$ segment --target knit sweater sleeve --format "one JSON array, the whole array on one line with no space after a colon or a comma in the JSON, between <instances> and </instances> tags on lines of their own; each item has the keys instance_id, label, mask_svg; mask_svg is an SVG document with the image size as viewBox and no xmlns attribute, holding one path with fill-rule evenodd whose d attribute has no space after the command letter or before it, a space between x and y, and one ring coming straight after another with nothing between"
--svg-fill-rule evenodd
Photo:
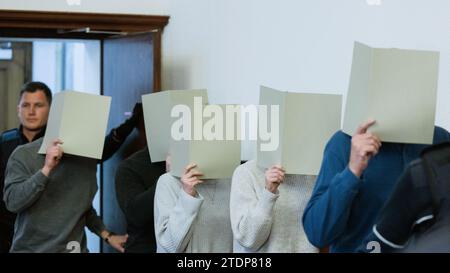
<instances>
[{"instance_id":1,"label":"knit sweater sleeve","mask_svg":"<svg viewBox=\"0 0 450 273\"><path fill-rule=\"evenodd\" d=\"M4 201L8 210L15 213L20 213L32 205L42 194L49 180L41 171L33 172L26 163L25 159L28 155L20 146L11 156L8 162L5 174Z\"/></svg>"},{"instance_id":2,"label":"knit sweater sleeve","mask_svg":"<svg viewBox=\"0 0 450 273\"><path fill-rule=\"evenodd\" d=\"M303 226L309 240L314 246L321 248L331 245L337 237L341 236L345 230L350 214L353 201L358 192L361 185L361 180L354 175L348 167L347 160L332 150L336 147L341 147L346 144L332 139L326 146L322 163L313 193L303 215Z\"/></svg>"},{"instance_id":3,"label":"knit sweater sleeve","mask_svg":"<svg viewBox=\"0 0 450 273\"><path fill-rule=\"evenodd\" d=\"M273 210L275 203L279 196L270 192L263 188L259 198L255 193L260 189L255 189L254 184L254 178L243 164L234 171L232 182L230 200L230 212L231 222L234 238L240 245L253 251L257 251L267 240L270 234L273 218Z\"/></svg>"},{"instance_id":4,"label":"knit sweater sleeve","mask_svg":"<svg viewBox=\"0 0 450 273\"><path fill-rule=\"evenodd\" d=\"M181 187L176 178L167 173L158 178L157 186L155 196L154 210L155 224L155 234L158 246L158 251L174 253L184 252L192 236L192 226L197 216L203 201L203 197L193 197L187 194Z\"/></svg>"}]
</instances>

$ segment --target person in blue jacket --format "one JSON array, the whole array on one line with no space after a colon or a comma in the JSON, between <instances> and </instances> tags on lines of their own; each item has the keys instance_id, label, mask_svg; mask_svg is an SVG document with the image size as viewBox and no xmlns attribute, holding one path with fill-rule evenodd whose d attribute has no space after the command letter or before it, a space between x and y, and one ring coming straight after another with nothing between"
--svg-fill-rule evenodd
<instances>
[{"instance_id":1,"label":"person in blue jacket","mask_svg":"<svg viewBox=\"0 0 450 273\"><path fill-rule=\"evenodd\" d=\"M329 141L326 146L321 167L312 196L306 208L302 218L304 229L310 242L318 248L329 247L330 252L355 252L370 232L378 214L391 193L397 180L409 162L419 157L420 153L427 145L393 143L383 142L375 135L367 131L376 121L370 120L359 126L354 136L350 136L340 131L336 132ZM433 144L437 144L450 140L450 134L442 128L435 126Z\"/></svg>"}]
</instances>

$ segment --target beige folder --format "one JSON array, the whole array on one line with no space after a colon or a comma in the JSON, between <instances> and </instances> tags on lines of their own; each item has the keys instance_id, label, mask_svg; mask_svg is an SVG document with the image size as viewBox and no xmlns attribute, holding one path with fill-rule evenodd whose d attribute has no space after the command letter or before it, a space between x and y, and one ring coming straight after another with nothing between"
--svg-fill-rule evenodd
<instances>
[{"instance_id":1,"label":"beige folder","mask_svg":"<svg viewBox=\"0 0 450 273\"><path fill-rule=\"evenodd\" d=\"M146 137L150 155L152 162L156 162L165 161L169 151L169 147L171 136L171 126L177 118L171 117L171 112L174 106L179 105L185 105L191 109L191 113L194 113L193 104L194 106L194 97L201 98L203 105L208 103L207 91L203 89L201 90L174 90L164 91L143 95L142 98L145 126Z\"/></svg>"},{"instance_id":2,"label":"beige folder","mask_svg":"<svg viewBox=\"0 0 450 273\"><path fill-rule=\"evenodd\" d=\"M72 91L63 91L56 94L53 98L46 130L43 142L38 153L45 154L48 146L54 139L59 138L63 143L62 145L64 153L98 159L102 157L110 107L111 101L111 97L90 94Z\"/></svg>"},{"instance_id":3,"label":"beige folder","mask_svg":"<svg viewBox=\"0 0 450 273\"><path fill-rule=\"evenodd\" d=\"M342 99L341 95L302 93L281 92L267 87L261 86L260 95L260 106L269 106L269 112L271 106L279 106L279 142L277 149L270 151L263 151L261 147L262 142L259 136L257 143L257 162L260 167L268 168L276 164L280 165L285 169L287 174L317 175L319 171L323 155L324 147L332 135L340 129L341 113L341 105ZM259 127L261 127L261 112L259 118ZM273 126L271 123L269 127Z\"/></svg>"},{"instance_id":4,"label":"beige folder","mask_svg":"<svg viewBox=\"0 0 450 273\"><path fill-rule=\"evenodd\" d=\"M343 131L352 136L360 124L369 119L373 119L377 121L369 130L377 135L382 141L389 142L425 144L431 144L433 139L439 66L439 52L428 51L372 48L361 43L355 42L353 56L353 60L343 124Z\"/></svg>"},{"instance_id":5,"label":"beige folder","mask_svg":"<svg viewBox=\"0 0 450 273\"><path fill-rule=\"evenodd\" d=\"M220 139L209 138L210 140L203 139L199 140L177 140L171 139L170 147L171 167L171 174L177 177L181 177L187 165L193 163L197 164L197 169L204 174L200 179L208 179L231 178L236 167L240 164L241 147L240 134L240 126L241 122L240 114L240 110L235 112L234 121L230 122L230 126L226 125L228 118L234 118L225 114L227 106L223 105L214 105L221 108L223 112L223 123L221 128L214 128L222 131L224 136ZM206 128L207 122L212 118L204 117L203 122ZM232 130L227 139L226 135L228 130ZM229 107L234 107L234 105L229 105Z\"/></svg>"}]
</instances>

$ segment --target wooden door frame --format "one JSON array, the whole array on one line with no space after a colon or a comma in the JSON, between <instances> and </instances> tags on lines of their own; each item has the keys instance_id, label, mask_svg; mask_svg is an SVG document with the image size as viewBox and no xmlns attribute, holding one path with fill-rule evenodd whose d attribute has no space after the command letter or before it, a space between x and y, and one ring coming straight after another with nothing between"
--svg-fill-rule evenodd
<instances>
[{"instance_id":1,"label":"wooden door frame","mask_svg":"<svg viewBox=\"0 0 450 273\"><path fill-rule=\"evenodd\" d=\"M36 11L4 10L0 10L0 37L17 38L44 38L67 39L89 39L102 40L118 35L114 33L135 34L145 32L151 32L153 37L153 48L154 64L153 77L154 81L153 86L153 92L161 91L161 37L164 27L168 24L169 16L139 15L118 14L96 13L60 12ZM90 32L83 32L78 30L89 28Z\"/></svg>"}]
</instances>

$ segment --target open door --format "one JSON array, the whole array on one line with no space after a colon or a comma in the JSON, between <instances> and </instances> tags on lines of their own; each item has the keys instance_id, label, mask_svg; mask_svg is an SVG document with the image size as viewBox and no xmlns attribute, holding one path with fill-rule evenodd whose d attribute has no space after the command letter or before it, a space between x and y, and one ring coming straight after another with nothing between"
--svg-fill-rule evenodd
<instances>
[{"instance_id":1,"label":"open door","mask_svg":"<svg viewBox=\"0 0 450 273\"><path fill-rule=\"evenodd\" d=\"M155 33L147 33L143 34L133 35L122 37L105 39L102 44L103 54L103 59L102 63L103 67L103 94L112 97L111 109L108 127L108 132L113 128L119 126L122 122L128 118L127 114L131 113L136 102L141 102L141 95L154 91L154 57L155 53L154 40ZM126 231L126 222L123 214L117 202L115 187L115 173L120 162L142 148L146 145L145 131L142 127L140 130L135 129L131 134L118 152L111 158L103 164L102 169L103 178L101 188L101 213L105 224L107 228L115 232L124 234ZM103 243L103 252L116 252L108 245Z\"/></svg>"}]
</instances>

